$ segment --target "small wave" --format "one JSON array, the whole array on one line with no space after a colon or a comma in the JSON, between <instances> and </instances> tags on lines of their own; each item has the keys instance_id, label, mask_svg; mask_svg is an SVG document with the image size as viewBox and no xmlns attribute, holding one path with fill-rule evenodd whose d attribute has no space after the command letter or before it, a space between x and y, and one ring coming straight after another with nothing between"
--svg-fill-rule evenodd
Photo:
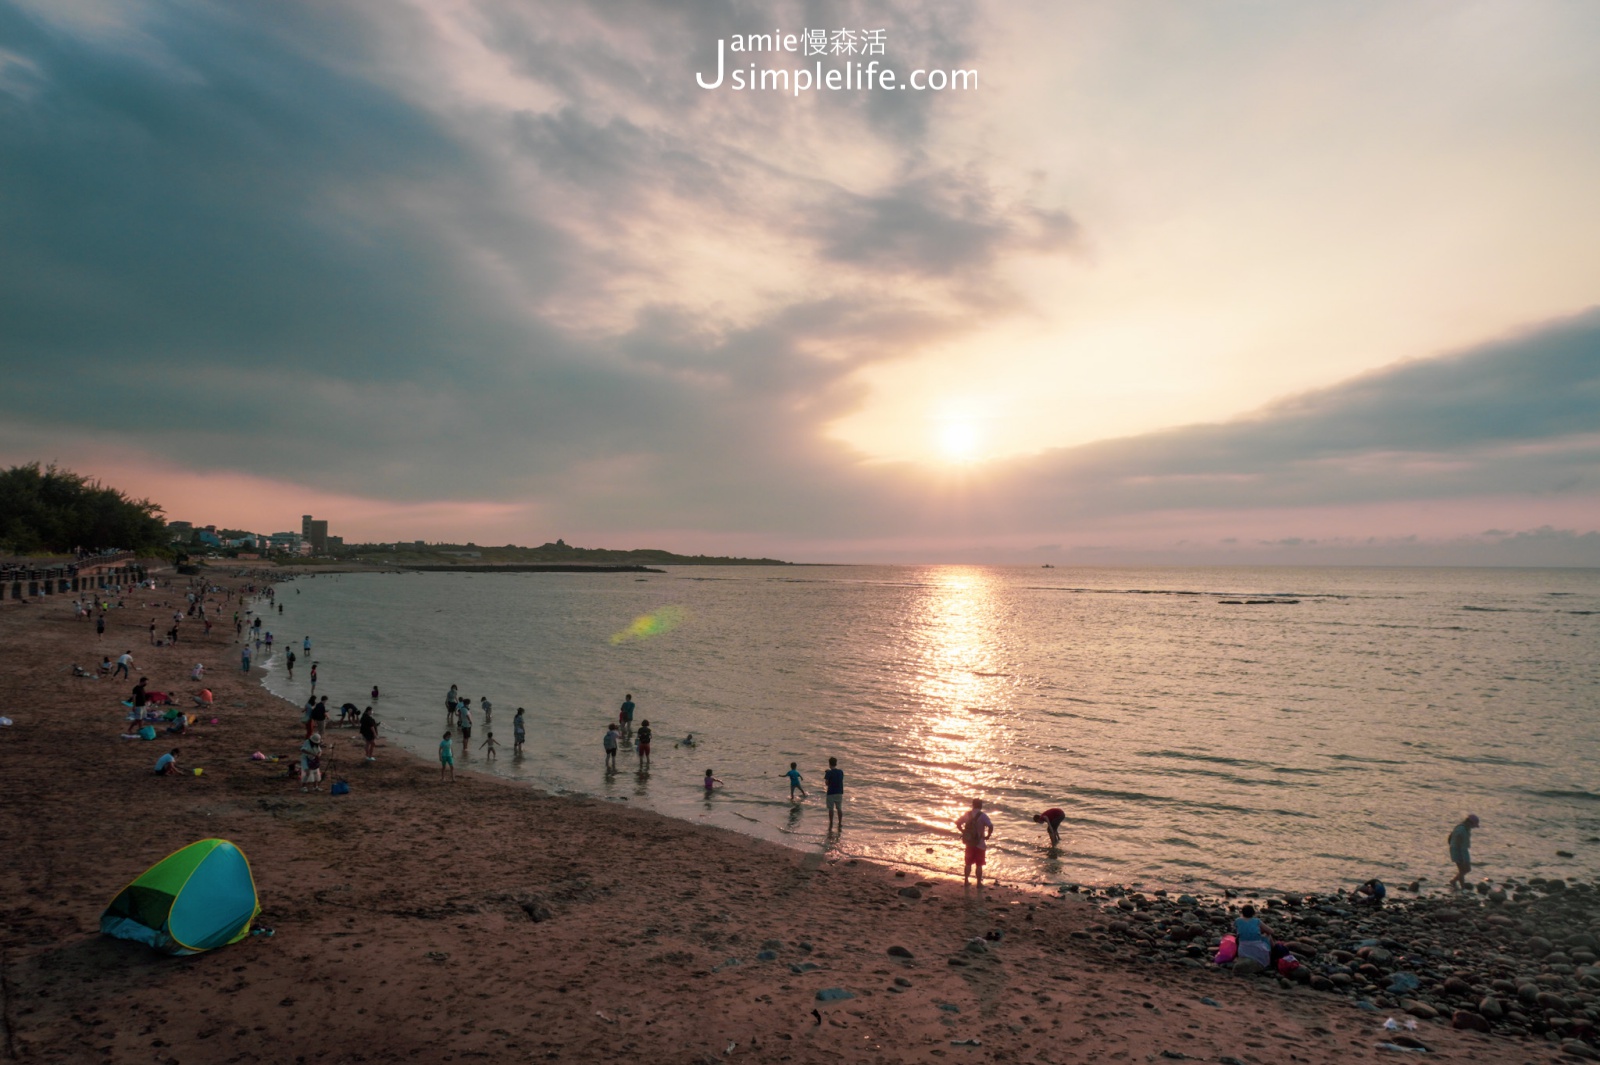
<instances>
[{"instance_id":1,"label":"small wave","mask_svg":"<svg viewBox=\"0 0 1600 1065\"><path fill-rule=\"evenodd\" d=\"M1478 764L1511 767L1540 768L1549 768L1543 763L1509 759L1493 755L1468 756L1440 754L1439 759L1469 764Z\"/></svg>"},{"instance_id":2,"label":"small wave","mask_svg":"<svg viewBox=\"0 0 1600 1065\"><path fill-rule=\"evenodd\" d=\"M1558 799L1573 799L1588 801L1600 802L1600 794L1582 790L1539 790L1525 789L1525 793L1538 797Z\"/></svg>"},{"instance_id":3,"label":"small wave","mask_svg":"<svg viewBox=\"0 0 1600 1065\"><path fill-rule=\"evenodd\" d=\"M1409 761L1365 757L1349 754L1335 754L1325 756L1332 760L1385 765L1409 765Z\"/></svg>"},{"instance_id":4,"label":"small wave","mask_svg":"<svg viewBox=\"0 0 1600 1065\"><path fill-rule=\"evenodd\" d=\"M1196 761L1240 767L1262 768L1268 764L1262 762L1228 757L1169 750L1135 752L1137 757L1168 758Z\"/></svg>"}]
</instances>

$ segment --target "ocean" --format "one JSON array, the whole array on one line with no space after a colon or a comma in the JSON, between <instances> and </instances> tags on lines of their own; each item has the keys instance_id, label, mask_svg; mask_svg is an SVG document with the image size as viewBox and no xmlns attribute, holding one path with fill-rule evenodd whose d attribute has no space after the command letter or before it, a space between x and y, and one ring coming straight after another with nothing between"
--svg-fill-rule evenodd
<instances>
[{"instance_id":1,"label":"ocean","mask_svg":"<svg viewBox=\"0 0 1600 1065\"><path fill-rule=\"evenodd\" d=\"M500 759L484 760L482 713L457 769L494 772L557 793L594 795L780 842L949 874L962 866L953 820L980 796L996 823L989 875L1013 884L1133 884L1195 891L1339 888L1372 877L1439 888L1452 875L1444 835L1469 811L1483 818L1474 838L1475 876L1595 877L1600 871L1600 714L1600 570L812 566L674 568L663 574L340 574L297 579L277 589L284 613L265 618L279 646L265 665L268 689L300 705L310 689L305 662L287 679L283 653L311 636L322 695L363 706L376 683L385 740L435 760L447 688L491 701ZM627 692L655 731L653 770L640 774L630 749L605 773L601 738ZM846 773L845 830L826 834L821 776L831 755ZM1033 814L1054 805L1067 812L1061 848L1052 854ZM812 798L791 805L784 772L797 761ZM526 708L526 755L511 758L512 714ZM725 783L708 801L700 783L708 767ZM342 764L357 757L353 732Z\"/></svg>"}]
</instances>

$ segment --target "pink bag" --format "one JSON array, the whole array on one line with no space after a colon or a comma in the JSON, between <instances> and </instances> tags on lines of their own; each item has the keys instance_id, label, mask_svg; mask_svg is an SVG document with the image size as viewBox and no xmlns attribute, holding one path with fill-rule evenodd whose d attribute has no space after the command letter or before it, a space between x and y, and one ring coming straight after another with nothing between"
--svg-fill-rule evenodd
<instances>
[{"instance_id":1,"label":"pink bag","mask_svg":"<svg viewBox=\"0 0 1600 1065\"><path fill-rule=\"evenodd\" d=\"M1219 948L1214 958L1214 964L1227 964L1235 960L1237 956L1237 939L1235 935L1229 934L1222 938Z\"/></svg>"}]
</instances>

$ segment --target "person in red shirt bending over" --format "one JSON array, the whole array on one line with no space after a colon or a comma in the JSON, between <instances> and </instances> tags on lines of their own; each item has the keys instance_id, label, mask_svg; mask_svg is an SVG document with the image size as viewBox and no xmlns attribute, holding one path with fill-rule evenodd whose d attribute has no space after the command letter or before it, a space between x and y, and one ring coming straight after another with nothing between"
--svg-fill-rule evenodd
<instances>
[{"instance_id":1,"label":"person in red shirt bending over","mask_svg":"<svg viewBox=\"0 0 1600 1065\"><path fill-rule=\"evenodd\" d=\"M1046 824L1052 847L1058 847L1060 843L1060 826L1066 816L1063 810L1056 808L1051 808L1033 816L1033 822Z\"/></svg>"}]
</instances>

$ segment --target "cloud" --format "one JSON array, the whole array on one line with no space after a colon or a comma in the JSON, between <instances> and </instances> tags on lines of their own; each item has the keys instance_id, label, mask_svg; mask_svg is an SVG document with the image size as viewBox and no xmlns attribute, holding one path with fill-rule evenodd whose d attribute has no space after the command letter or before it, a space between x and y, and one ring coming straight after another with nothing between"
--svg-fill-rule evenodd
<instances>
[{"instance_id":1,"label":"cloud","mask_svg":"<svg viewBox=\"0 0 1600 1065\"><path fill-rule=\"evenodd\" d=\"M1583 315L1449 357L1412 362L1276 403L1244 419L1178 428L959 471L868 462L827 437L824 427L861 404L863 369L947 347L1031 310L1014 268L1019 257L1077 255L1087 226L985 152L938 135L959 102L912 92L781 98L698 90L692 75L727 33L888 22L896 63L951 67L975 61L983 21L969 5L757 4L418 3L376 9L354 2L129 7L93 24L0 2L0 369L10 394L0 457L114 456L123 470L201 470L210 495L223 474L277 501L299 489L363 517L440 524L448 508L494 524L497 539L663 532L688 539L744 536L758 554L810 542L829 552L992 542L1063 545L1154 515L1238 516L1239 528L1209 528L1215 540L1325 540L1317 529L1272 528L1264 513L1418 500L1532 497L1592 508L1600 450L1600 315ZM1477 512L1469 528L1526 529L1529 523Z\"/></svg>"}]
</instances>

